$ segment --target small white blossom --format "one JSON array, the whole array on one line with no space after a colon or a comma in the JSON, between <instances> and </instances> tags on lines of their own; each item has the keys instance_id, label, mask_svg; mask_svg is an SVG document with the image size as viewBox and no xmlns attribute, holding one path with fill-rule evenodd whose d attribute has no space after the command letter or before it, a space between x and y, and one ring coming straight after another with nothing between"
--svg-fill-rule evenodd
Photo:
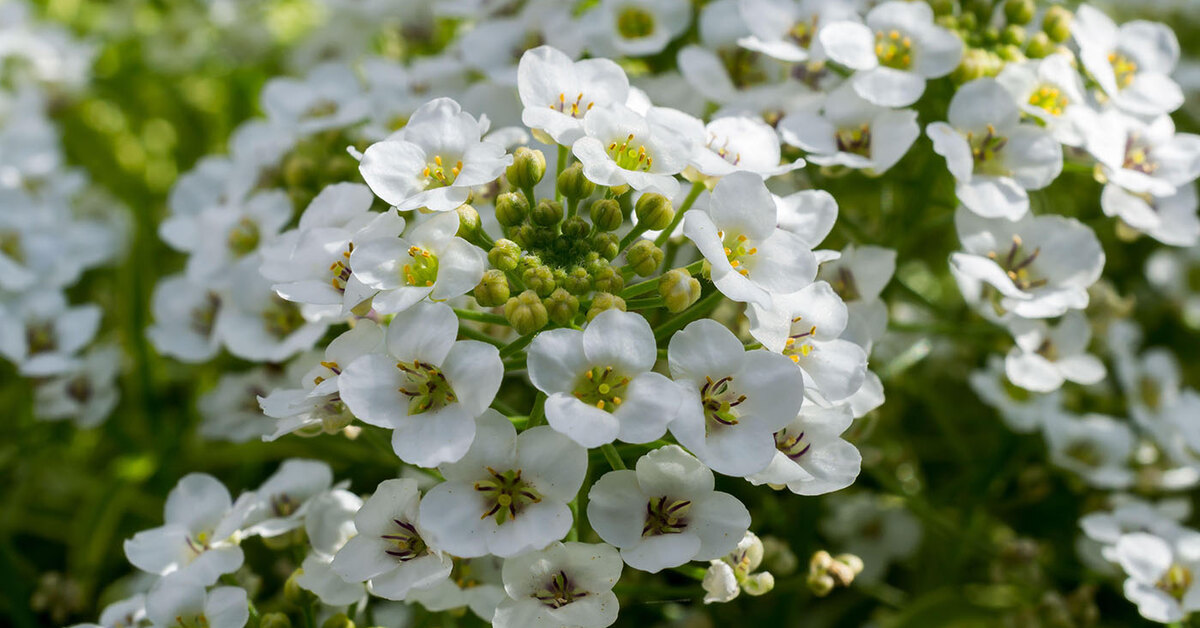
<instances>
[{"instance_id":1,"label":"small white blossom","mask_svg":"<svg viewBox=\"0 0 1200 628\"><path fill-rule=\"evenodd\" d=\"M843 405L826 408L806 403L795 420L774 434L777 451L767 469L746 478L754 485L768 484L785 486L792 492L799 495L820 495L840 490L851 485L860 473L862 457L855 446L841 437L854 418L849 406Z\"/></svg>"},{"instance_id":2,"label":"small white blossom","mask_svg":"<svg viewBox=\"0 0 1200 628\"><path fill-rule=\"evenodd\" d=\"M674 176L684 169L691 149L687 141L675 131L619 103L614 103L604 107L594 107L584 115L583 124L585 135L573 143L573 154L582 163L584 175L597 185L614 186L627 185L642 192L655 192L673 198L680 187Z\"/></svg>"},{"instance_id":3,"label":"small white blossom","mask_svg":"<svg viewBox=\"0 0 1200 628\"><path fill-rule=\"evenodd\" d=\"M1146 532L1135 532L1121 536L1115 547L1115 557L1128 577L1124 585L1125 596L1137 605L1140 614L1147 619L1163 623L1181 622L1189 614L1200 609L1200 582L1195 576L1200 568L1200 533L1191 532L1171 542Z\"/></svg>"},{"instance_id":4,"label":"small white blossom","mask_svg":"<svg viewBox=\"0 0 1200 628\"><path fill-rule=\"evenodd\" d=\"M507 598L498 604L492 625L497 628L604 628L616 622L618 611L618 598L611 590L619 578L624 565L618 552L608 544L552 543L544 549L529 552L507 559L502 572Z\"/></svg>"},{"instance_id":5,"label":"small white blossom","mask_svg":"<svg viewBox=\"0 0 1200 628\"><path fill-rule=\"evenodd\" d=\"M530 128L544 132L556 143L569 147L584 134L583 117L595 106L606 107L613 104L623 104L628 96L629 82L623 69L611 60L600 58L575 61L558 49L548 46L541 46L526 51L521 58L517 76L518 88L523 106L522 122Z\"/></svg>"},{"instance_id":6,"label":"small white blossom","mask_svg":"<svg viewBox=\"0 0 1200 628\"><path fill-rule=\"evenodd\" d=\"M1178 84L1170 78L1180 57L1179 44L1173 31L1165 24L1140 20L1130 22L1119 27L1106 14L1084 3L1077 9L1071 23L1072 36L1079 48L1079 58L1083 66L1115 105L1137 115L1150 116L1172 112L1183 104L1184 96Z\"/></svg>"},{"instance_id":7,"label":"small white blossom","mask_svg":"<svg viewBox=\"0 0 1200 628\"><path fill-rule=\"evenodd\" d=\"M1089 485L1105 489L1121 489L1129 487L1133 483L1134 477L1129 465L1134 446L1134 434L1127 424L1106 415L1090 414L1078 417L1059 412L1046 418L1043 430L1050 452L1050 458L1056 465L1080 475Z\"/></svg>"},{"instance_id":8,"label":"small white blossom","mask_svg":"<svg viewBox=\"0 0 1200 628\"><path fill-rule=\"evenodd\" d=\"M1056 326L1051 327L1043 320L1016 319L1008 326L1017 344L1005 358L1005 368L1008 378L1013 384L1032 391L1045 393L1057 390L1066 381L1087 385L1096 384L1106 376L1106 367L1098 358L1086 352L1091 338L1091 330L1085 316L1077 310L1065 314Z\"/></svg>"},{"instance_id":9,"label":"small white blossom","mask_svg":"<svg viewBox=\"0 0 1200 628\"><path fill-rule=\"evenodd\" d=\"M857 94L847 82L830 92L818 111L814 109L803 109L790 113L779 122L778 129L784 141L808 152L808 161L823 166L842 166L882 174L898 162L906 153L920 134L916 112L909 109L894 110L872 104Z\"/></svg>"},{"instance_id":10,"label":"small white blossom","mask_svg":"<svg viewBox=\"0 0 1200 628\"><path fill-rule=\"evenodd\" d=\"M224 586L206 590L205 585L182 575L172 575L160 580L146 596L146 617L154 628L186 628L192 626L204 626L210 628L243 628L250 617L246 590L237 587Z\"/></svg>"}]
</instances>

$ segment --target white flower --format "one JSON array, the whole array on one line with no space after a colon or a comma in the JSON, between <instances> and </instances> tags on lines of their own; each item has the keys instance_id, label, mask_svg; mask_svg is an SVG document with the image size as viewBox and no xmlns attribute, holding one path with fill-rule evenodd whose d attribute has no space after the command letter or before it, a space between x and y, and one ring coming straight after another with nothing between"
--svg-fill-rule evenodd
<instances>
[{"instance_id":1,"label":"white flower","mask_svg":"<svg viewBox=\"0 0 1200 628\"><path fill-rule=\"evenodd\" d=\"M1059 316L1072 309L1084 309L1089 301L1087 290L1100 276L1105 262L1105 254L1091 229L1076 220L1055 215L1026 216L1016 221L983 218L961 207L955 214L956 226L964 251L951 255L951 269L965 298L986 316L1002 316L1008 312L1024 318L1049 318Z\"/></svg>"},{"instance_id":2,"label":"white flower","mask_svg":"<svg viewBox=\"0 0 1200 628\"><path fill-rule=\"evenodd\" d=\"M492 624L497 628L606 628L617 620L619 599L611 590L619 578L624 565L618 552L609 545L569 542L552 544L542 550L528 552L506 560L502 572L507 598L498 605Z\"/></svg>"},{"instance_id":3,"label":"white flower","mask_svg":"<svg viewBox=\"0 0 1200 628\"><path fill-rule=\"evenodd\" d=\"M1179 186L1175 193L1162 197L1145 194L1134 194L1114 184L1104 185L1101 197L1101 207L1106 215L1119 217L1121 221L1165 244L1176 246L1193 246L1200 238L1200 217L1196 214L1200 204L1194 184L1189 182Z\"/></svg>"},{"instance_id":4,"label":"white flower","mask_svg":"<svg viewBox=\"0 0 1200 628\"><path fill-rule=\"evenodd\" d=\"M283 298L297 303L321 305L343 305L347 311L372 295L374 291L363 285L359 278L351 274L350 255L356 246L362 245L368 234L378 237L396 237L403 230L404 222L393 210L381 215L369 211L374 198L369 188L361 184L341 183L325 187L313 200L301 216L298 229L286 233L263 249L262 275L276 283L271 287Z\"/></svg>"},{"instance_id":5,"label":"white flower","mask_svg":"<svg viewBox=\"0 0 1200 628\"><path fill-rule=\"evenodd\" d=\"M684 399L676 419L669 427L675 438L715 471L726 475L746 476L765 470L776 452L774 434L794 420L803 402L804 388L802 372L787 357L764 350L746 351L735 335L713 319L701 319L690 324L672 337L667 351L671 374L684 391Z\"/></svg>"},{"instance_id":6,"label":"white flower","mask_svg":"<svg viewBox=\"0 0 1200 628\"><path fill-rule=\"evenodd\" d=\"M844 20L858 19L858 0L739 0L740 15L752 35L738 40L741 46L785 62L804 62L813 57L819 59L823 57L818 34L824 26Z\"/></svg>"},{"instance_id":7,"label":"white flower","mask_svg":"<svg viewBox=\"0 0 1200 628\"><path fill-rule=\"evenodd\" d=\"M780 103L805 96L805 90L797 90L794 84L787 80L790 66L768 56L739 46L739 41L751 37L751 33L742 17L738 0L719 0L702 5L698 18L699 43L682 46L677 56L677 64L680 73L690 87L687 97L693 99L697 92L708 100L739 110L753 111L770 108L772 101Z\"/></svg>"},{"instance_id":8,"label":"white flower","mask_svg":"<svg viewBox=\"0 0 1200 628\"><path fill-rule=\"evenodd\" d=\"M147 335L159 353L190 363L204 362L215 356L220 348L220 338L216 331L216 324L222 301L219 291L190 279L184 272L162 278L155 286L151 301L151 309L154 321L147 330Z\"/></svg>"},{"instance_id":9,"label":"white flower","mask_svg":"<svg viewBox=\"0 0 1200 628\"><path fill-rule=\"evenodd\" d=\"M492 621L497 605L507 597L502 584L501 573L503 560L494 556L484 556L477 558L456 558L454 577L441 580L427 589L410 589L407 601L417 603L432 612L437 612L459 608L466 606L477 616L487 622Z\"/></svg>"},{"instance_id":10,"label":"white flower","mask_svg":"<svg viewBox=\"0 0 1200 628\"><path fill-rule=\"evenodd\" d=\"M863 559L864 568L855 578L856 582L874 583L881 580L891 562L912 555L920 543L922 531L919 521L897 500L868 493L857 493L833 500L831 514L820 521L819 528L828 539L837 543L845 552L853 554Z\"/></svg>"},{"instance_id":11,"label":"white flower","mask_svg":"<svg viewBox=\"0 0 1200 628\"><path fill-rule=\"evenodd\" d=\"M583 331L558 329L541 332L527 349L529 376L535 387L548 395L545 405L545 415L550 426L585 447L592 448L620 439L625 442L646 443L660 438L675 416L681 401L681 394L677 385L663 375L651 371L656 360L656 345L650 325L641 315L613 309L598 314Z\"/></svg>"},{"instance_id":12,"label":"white flower","mask_svg":"<svg viewBox=\"0 0 1200 628\"><path fill-rule=\"evenodd\" d=\"M1066 380L1088 386L1104 379L1106 372L1104 364L1096 357L1086 352L1091 338L1091 329L1085 316L1078 311L1071 311L1064 315L1056 326L1051 327L1043 320L1016 319L1008 326L1017 344L1005 358L1005 372L1012 383L1028 390L1045 393L1057 390Z\"/></svg>"},{"instance_id":13,"label":"white flower","mask_svg":"<svg viewBox=\"0 0 1200 628\"><path fill-rule=\"evenodd\" d=\"M187 264L187 275L195 281L206 281L228 272L231 266L259 251L261 246L276 237L293 215L292 204L287 194L280 190L259 191L241 202L210 206L194 216L175 214L164 220L160 227L160 235L173 246L190 254Z\"/></svg>"},{"instance_id":14,"label":"white flower","mask_svg":"<svg viewBox=\"0 0 1200 628\"><path fill-rule=\"evenodd\" d=\"M1172 112L1184 103L1183 91L1170 77L1179 59L1179 44L1173 31L1165 24L1140 20L1127 23L1119 28L1106 14L1084 3L1077 9L1071 23L1072 36L1079 47L1079 58L1087 72L1100 86L1115 105L1138 115L1149 116Z\"/></svg>"},{"instance_id":15,"label":"white flower","mask_svg":"<svg viewBox=\"0 0 1200 628\"><path fill-rule=\"evenodd\" d=\"M849 406L843 405L826 408L806 403L794 420L774 435L777 450L770 464L766 469L747 478L752 484L786 485L789 490L798 495L820 495L840 490L851 485L859 475L862 458L856 447L840 436L848 429L854 418Z\"/></svg>"},{"instance_id":16,"label":"white flower","mask_svg":"<svg viewBox=\"0 0 1200 628\"><path fill-rule=\"evenodd\" d=\"M619 548L623 560L633 568L653 573L694 560L711 560L733 551L750 525L750 514L737 499L726 493L714 491L714 475L704 464L674 444L650 452L638 459L635 470L617 470L605 474L590 488L587 516L589 522L601 539Z\"/></svg>"},{"instance_id":17,"label":"white flower","mask_svg":"<svg viewBox=\"0 0 1200 628\"><path fill-rule=\"evenodd\" d=\"M512 160L501 145L480 139L485 127L450 98L438 98L428 102L413 113L405 127L388 139L369 146L362 156L360 171L365 181L380 198L402 211L424 207L433 211L449 211L466 202L472 187L486 184L499 177Z\"/></svg>"},{"instance_id":18,"label":"white flower","mask_svg":"<svg viewBox=\"0 0 1200 628\"><path fill-rule=\"evenodd\" d=\"M476 436L465 456L457 462L443 464L438 468L447 480L428 491L421 503L420 519L432 544L453 555L470 558L490 554L506 557L541 548L564 537L572 525L573 518L567 503L574 499L583 481L587 465L586 450L547 426L535 427L517 435L511 421L493 410L487 410L477 419Z\"/></svg>"},{"instance_id":19,"label":"white flower","mask_svg":"<svg viewBox=\"0 0 1200 628\"><path fill-rule=\"evenodd\" d=\"M1179 363L1173 352L1165 347L1153 347L1137 353L1144 335L1138 324L1128 321L1115 321L1108 329L1107 344L1113 356L1116 378L1121 387L1131 417L1142 427L1150 429L1168 410L1179 402L1182 392L1182 375Z\"/></svg>"},{"instance_id":20,"label":"white flower","mask_svg":"<svg viewBox=\"0 0 1200 628\"><path fill-rule=\"evenodd\" d=\"M1016 432L1027 433L1040 429L1045 417L1057 412L1062 408L1062 399L1060 391L1056 390L1046 394L1030 392L1011 383L1005 371L1005 359L997 355L989 355L985 368L972 372L968 377L968 382L974 392L987 404L996 410L1009 428Z\"/></svg>"},{"instance_id":21,"label":"white flower","mask_svg":"<svg viewBox=\"0 0 1200 628\"><path fill-rule=\"evenodd\" d=\"M823 166L839 165L883 174L902 158L920 134L916 112L909 109L895 110L873 104L859 96L847 82L833 90L824 100L819 113L814 109L803 109L788 114L777 125L784 141L808 152L808 161Z\"/></svg>"},{"instance_id":22,"label":"white flower","mask_svg":"<svg viewBox=\"0 0 1200 628\"><path fill-rule=\"evenodd\" d=\"M295 130L299 135L312 135L324 130L350 126L366 118L368 111L368 103L352 66L336 63L325 63L312 68L304 78L279 77L268 81L261 91L261 107L271 123Z\"/></svg>"},{"instance_id":23,"label":"white flower","mask_svg":"<svg viewBox=\"0 0 1200 628\"><path fill-rule=\"evenodd\" d=\"M358 534L352 538L337 552L332 564L333 570L347 582L369 581L370 590L375 595L393 600L404 600L411 589L428 588L447 578L452 568L451 559L429 543L428 535L418 520L420 496L415 480L393 479L382 482L354 517Z\"/></svg>"},{"instance_id":24,"label":"white flower","mask_svg":"<svg viewBox=\"0 0 1200 628\"><path fill-rule=\"evenodd\" d=\"M1043 122L1061 144L1069 146L1080 146L1084 144L1087 134L1092 132L1095 114L1085 97L1081 77L1073 65L1074 59L1067 53L1056 53L1042 59L1007 64L997 77L997 81L1012 95L1023 113Z\"/></svg>"},{"instance_id":25,"label":"white flower","mask_svg":"<svg viewBox=\"0 0 1200 628\"><path fill-rule=\"evenodd\" d=\"M243 553L238 544L238 533L247 513L249 502L242 498L234 505L227 489L215 478L207 474L194 473L184 476L168 494L164 510L164 526L139 532L124 542L124 551L130 563L144 571L159 575L178 573L207 586L215 583L220 575L233 572L243 564Z\"/></svg>"},{"instance_id":26,"label":"white flower","mask_svg":"<svg viewBox=\"0 0 1200 628\"><path fill-rule=\"evenodd\" d=\"M581 24L573 18L573 6L549 0L535 0L526 3L512 16L498 16L476 23L473 28L460 35L456 43L460 55L468 67L486 74L495 83L507 85L518 83L520 74L518 58L523 60L528 53L529 41L543 42L565 53L568 59L578 57L585 43Z\"/></svg>"},{"instance_id":27,"label":"white flower","mask_svg":"<svg viewBox=\"0 0 1200 628\"><path fill-rule=\"evenodd\" d=\"M838 259L821 263L818 277L828 282L846 304L848 311L847 325L842 337L858 344L869 352L874 342L885 334L888 320L887 304L878 297L894 275L896 266L896 250L873 246L858 246L848 243L842 250Z\"/></svg>"},{"instance_id":28,"label":"white flower","mask_svg":"<svg viewBox=\"0 0 1200 628\"><path fill-rule=\"evenodd\" d=\"M41 420L55 420L70 419L81 428L89 428L98 425L105 420L116 406L119 399L119 392L115 381L121 370L122 353L118 347L110 345L89 349L74 369L39 382L35 390L35 415Z\"/></svg>"},{"instance_id":29,"label":"white flower","mask_svg":"<svg viewBox=\"0 0 1200 628\"><path fill-rule=\"evenodd\" d=\"M362 583L349 583L342 579L331 567L332 558L314 552L308 554L301 563L299 572L295 579L296 584L301 588L315 594L322 604L330 606L346 606L361 601L366 594L366 590Z\"/></svg>"},{"instance_id":30,"label":"white flower","mask_svg":"<svg viewBox=\"0 0 1200 628\"><path fill-rule=\"evenodd\" d=\"M947 75L957 67L963 53L963 42L953 31L935 25L933 11L928 4L893 0L878 5L866 14L865 24L848 20L831 23L820 29L817 37L829 58L856 71L851 81L856 92L871 103L887 107L905 107L917 101L924 92L926 80Z\"/></svg>"},{"instance_id":31,"label":"white flower","mask_svg":"<svg viewBox=\"0 0 1200 628\"><path fill-rule=\"evenodd\" d=\"M727 602L736 598L743 589L750 595L763 595L774 587L774 577L770 572L752 573L761 563L764 551L762 543L754 533L747 531L742 539L731 553L716 560L711 560L702 582L705 592L704 603Z\"/></svg>"},{"instance_id":32,"label":"white flower","mask_svg":"<svg viewBox=\"0 0 1200 628\"><path fill-rule=\"evenodd\" d=\"M475 340L456 341L459 321L449 306L431 303L420 303L395 316L388 327L385 340L386 354L370 354L359 358L344 368L338 382L342 400L355 416L364 422L393 430L392 445L397 455L406 462L428 467L458 460L466 453L475 437L475 419L491 404L500 385L504 370L497 347Z\"/></svg>"},{"instance_id":33,"label":"white flower","mask_svg":"<svg viewBox=\"0 0 1200 628\"><path fill-rule=\"evenodd\" d=\"M768 350L782 353L798 365L803 372L808 395L824 405L846 400L862 386L867 372L867 353L861 346L841 337L848 320L848 309L830 285L822 280L811 284L796 293L775 296L772 308L765 308L753 303L747 311L751 335Z\"/></svg>"},{"instance_id":34,"label":"white flower","mask_svg":"<svg viewBox=\"0 0 1200 628\"><path fill-rule=\"evenodd\" d=\"M1017 220L1029 212L1028 190L1038 190L1050 184L1061 172L1063 159L1061 147L1048 130L1036 124L1020 122L1021 112L1010 93L996 79L980 78L961 86L950 101L947 123L934 121L926 129L935 151L946 159L947 167L956 180L956 194L960 202L983 217Z\"/></svg>"},{"instance_id":35,"label":"white flower","mask_svg":"<svg viewBox=\"0 0 1200 628\"><path fill-rule=\"evenodd\" d=\"M154 628L187 628L193 626L204 626L208 628L243 628L250 617L246 591L238 587L224 586L207 591L204 584L183 576L173 575L160 580L146 597L146 617Z\"/></svg>"},{"instance_id":36,"label":"white flower","mask_svg":"<svg viewBox=\"0 0 1200 628\"><path fill-rule=\"evenodd\" d=\"M309 350L324 334L329 325L328 316L341 310L336 306L301 305L282 299L271 288L271 283L257 272L258 260L249 259L229 271L235 278L220 303L215 325L223 344L232 355L253 361L281 362L303 351Z\"/></svg>"},{"instance_id":37,"label":"white flower","mask_svg":"<svg viewBox=\"0 0 1200 628\"><path fill-rule=\"evenodd\" d=\"M691 18L691 4L685 0L601 0L600 5L582 18L587 25L592 25L592 45L608 56L648 56L662 51L669 42L687 29Z\"/></svg>"},{"instance_id":38,"label":"white flower","mask_svg":"<svg viewBox=\"0 0 1200 628\"><path fill-rule=\"evenodd\" d=\"M606 107L614 103L623 104L628 97L629 83L624 70L611 60L602 58L574 61L558 49L548 46L539 46L523 53L518 69L518 88L523 106L522 121L528 127L543 131L558 144L569 146L584 135L583 118L594 106Z\"/></svg>"},{"instance_id":39,"label":"white flower","mask_svg":"<svg viewBox=\"0 0 1200 628\"><path fill-rule=\"evenodd\" d=\"M77 368L80 362L77 355L94 337L100 324L101 310L96 304L69 306L62 293L54 290L36 291L23 295L14 302L0 303L0 354L18 366L23 376L47 376L65 373Z\"/></svg>"},{"instance_id":40,"label":"white flower","mask_svg":"<svg viewBox=\"0 0 1200 628\"><path fill-rule=\"evenodd\" d=\"M296 577L296 583L302 588L312 592L325 604L331 606L345 606L359 601L366 595L366 586L360 582L347 582L331 566L337 552L357 533L354 521L355 515L363 505L363 499L343 489L335 489L318 495L309 500L307 511L304 516L304 529L313 550L302 561L300 572Z\"/></svg>"},{"instance_id":41,"label":"white flower","mask_svg":"<svg viewBox=\"0 0 1200 628\"><path fill-rule=\"evenodd\" d=\"M309 503L312 498L329 490L332 484L332 472L327 463L314 460L290 459L284 461L280 466L252 495L243 527L243 535L260 535L266 537L274 537L303 526Z\"/></svg>"},{"instance_id":42,"label":"white flower","mask_svg":"<svg viewBox=\"0 0 1200 628\"><path fill-rule=\"evenodd\" d=\"M656 192L668 197L674 197L679 187L678 181L672 176L682 171L686 165L691 149L686 140L675 131L647 118L622 104L614 103L604 107L593 107L583 118L584 135L573 143L573 152L582 164L585 176L597 185L612 186L627 185L642 192Z\"/></svg>"},{"instance_id":43,"label":"white flower","mask_svg":"<svg viewBox=\"0 0 1200 628\"><path fill-rule=\"evenodd\" d=\"M1102 557L1112 562L1119 562L1116 545L1123 535L1134 532L1147 532L1166 539L1176 539L1185 529L1179 523L1191 515L1191 506L1188 501L1180 499L1166 499L1155 503L1116 494L1113 498L1115 508L1110 511L1092 512L1080 518L1080 527L1088 538L1100 544Z\"/></svg>"},{"instance_id":44,"label":"white flower","mask_svg":"<svg viewBox=\"0 0 1200 628\"><path fill-rule=\"evenodd\" d=\"M100 614L99 623L77 624L71 628L134 628L144 625L148 620L146 616L146 595L142 593L137 593L125 599L108 604Z\"/></svg>"},{"instance_id":45,"label":"white flower","mask_svg":"<svg viewBox=\"0 0 1200 628\"><path fill-rule=\"evenodd\" d=\"M22 189L4 192L5 210L0 217L0 288L13 292L68 286L78 281L80 274L88 268L98 265L114 255L117 247L114 236L99 222L63 214L58 205L36 201L25 194Z\"/></svg>"},{"instance_id":46,"label":"white flower","mask_svg":"<svg viewBox=\"0 0 1200 628\"><path fill-rule=\"evenodd\" d=\"M721 179L713 189L707 210L693 209L685 213L684 232L711 265L711 277L717 288L732 300L772 307L772 294L784 294L797 291L812 281L816 274L816 260L808 243L798 235L777 226L778 209L761 178L749 172L736 172Z\"/></svg>"},{"instance_id":47,"label":"white flower","mask_svg":"<svg viewBox=\"0 0 1200 628\"><path fill-rule=\"evenodd\" d=\"M803 159L781 164L781 152L779 136L774 129L760 118L743 115L729 115L715 118L706 125L698 119L681 111L653 106L648 113L648 118L676 131L682 136L691 140L692 148L688 165L682 175L690 180L712 180L740 171L751 172L765 179L802 167L806 164Z\"/></svg>"},{"instance_id":48,"label":"white flower","mask_svg":"<svg viewBox=\"0 0 1200 628\"><path fill-rule=\"evenodd\" d=\"M447 212L428 217L411 229L406 236L395 238L372 238L358 245L348 258L355 277L370 289L378 291L371 306L380 313L398 313L427 297L435 301L442 301L465 294L479 283L487 266L486 252L454 234L459 230L458 212Z\"/></svg>"},{"instance_id":49,"label":"white flower","mask_svg":"<svg viewBox=\"0 0 1200 628\"><path fill-rule=\"evenodd\" d=\"M1090 485L1104 489L1122 489L1130 486L1135 479L1129 465L1134 446L1134 434L1127 424L1105 415L1091 414L1078 417L1060 413L1046 417L1043 430L1050 452L1051 461L1063 468L1078 474Z\"/></svg>"},{"instance_id":50,"label":"white flower","mask_svg":"<svg viewBox=\"0 0 1200 628\"><path fill-rule=\"evenodd\" d=\"M1140 614L1147 619L1163 623L1181 622L1189 614L1200 609L1200 582L1195 577L1200 567L1200 533L1190 532L1171 543L1150 533L1136 532L1121 536L1115 547L1116 558L1128 577L1124 585L1125 596L1137 605Z\"/></svg>"},{"instance_id":51,"label":"white flower","mask_svg":"<svg viewBox=\"0 0 1200 628\"><path fill-rule=\"evenodd\" d=\"M299 432L306 435L320 432L335 433L350 423L354 418L341 399L338 384L342 370L360 357L377 352L382 348L384 334L380 327L369 319L358 319L351 328L330 342L325 351L325 359L304 374L300 388L270 390L270 394L257 397L263 414L278 420L273 433L263 434L265 440L274 440L288 433Z\"/></svg>"}]
</instances>

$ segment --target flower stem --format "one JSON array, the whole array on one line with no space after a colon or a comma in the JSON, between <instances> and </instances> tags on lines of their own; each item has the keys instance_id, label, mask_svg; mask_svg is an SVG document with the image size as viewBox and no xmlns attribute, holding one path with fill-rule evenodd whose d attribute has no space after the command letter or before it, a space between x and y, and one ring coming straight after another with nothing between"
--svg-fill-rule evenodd
<instances>
[{"instance_id":1,"label":"flower stem","mask_svg":"<svg viewBox=\"0 0 1200 628\"><path fill-rule=\"evenodd\" d=\"M523 349L531 342L538 332L534 332L529 334L522 336L500 348L500 357L505 358L510 356Z\"/></svg>"},{"instance_id":2,"label":"flower stem","mask_svg":"<svg viewBox=\"0 0 1200 628\"><path fill-rule=\"evenodd\" d=\"M682 221L685 213L693 204L705 187L703 182L694 182L688 194L679 208L676 212L671 222L659 235L654 242L656 246L661 247L670 239L671 235Z\"/></svg>"},{"instance_id":3,"label":"flower stem","mask_svg":"<svg viewBox=\"0 0 1200 628\"><path fill-rule=\"evenodd\" d=\"M526 424L526 429L542 425L545 421L545 414L544 410L545 402L547 397L545 393L539 392L535 398L534 404Z\"/></svg>"},{"instance_id":4,"label":"flower stem","mask_svg":"<svg viewBox=\"0 0 1200 628\"><path fill-rule=\"evenodd\" d=\"M621 298L628 300L630 298L654 291L657 288L662 276L660 276L628 286L620 293ZM703 266L704 260L699 260L683 268L693 275L701 271Z\"/></svg>"},{"instance_id":5,"label":"flower stem","mask_svg":"<svg viewBox=\"0 0 1200 628\"><path fill-rule=\"evenodd\" d=\"M505 346L505 343L485 333L464 325L460 325L459 330L459 335L475 340L485 342L499 348Z\"/></svg>"},{"instance_id":6,"label":"flower stem","mask_svg":"<svg viewBox=\"0 0 1200 628\"><path fill-rule=\"evenodd\" d=\"M689 323L704 316L713 310L719 304L722 294L719 290L713 289L711 293L703 297L689 308L673 318L666 321L654 329L655 341L661 341Z\"/></svg>"},{"instance_id":7,"label":"flower stem","mask_svg":"<svg viewBox=\"0 0 1200 628\"><path fill-rule=\"evenodd\" d=\"M555 201L562 201L562 193L558 186L558 181L557 177L564 171L567 163L569 154L567 149L568 148L560 144L558 146L556 170L555 191ZM573 212L569 215L574 215Z\"/></svg>"},{"instance_id":8,"label":"flower stem","mask_svg":"<svg viewBox=\"0 0 1200 628\"><path fill-rule=\"evenodd\" d=\"M487 312L483 312L454 308L455 314L461 319L506 326L511 326L505 317L500 315Z\"/></svg>"},{"instance_id":9,"label":"flower stem","mask_svg":"<svg viewBox=\"0 0 1200 628\"><path fill-rule=\"evenodd\" d=\"M609 465L614 470L623 470L627 469L616 448L612 443L608 443L601 446L601 451Z\"/></svg>"}]
</instances>

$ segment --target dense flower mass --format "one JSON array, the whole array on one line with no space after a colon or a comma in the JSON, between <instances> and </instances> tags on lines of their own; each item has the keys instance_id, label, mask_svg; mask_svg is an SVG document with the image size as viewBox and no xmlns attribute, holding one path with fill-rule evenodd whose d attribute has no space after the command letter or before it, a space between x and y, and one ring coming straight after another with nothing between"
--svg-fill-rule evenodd
<instances>
[{"instance_id":1,"label":"dense flower mass","mask_svg":"<svg viewBox=\"0 0 1200 628\"><path fill-rule=\"evenodd\" d=\"M1200 396L1195 383L1200 322L1200 146L1186 54L1171 26L1096 5L1029 0L444 0L189 2L78 19L82 30L131 21L130 45L95 50L40 22L72 10L0 5L0 357L34 416L91 428L131 407L143 421L113 428L118 444L144 448L113 457L114 481L85 480L117 514L79 512L67 564L95 580L85 591L43 579L33 601L75 620L68 597L92 596L100 627L446 626L479 621L502 628L638 625L1131 625L1132 617L1179 626L1200 620L1200 533L1188 527L1188 492L1200 486ZM199 113L178 129L87 97L89 89L116 91L131 57L167 77L212 63L229 77L180 79L174 95L153 84L113 98L202 102L226 78L252 96L261 116L213 125ZM153 162L139 142L162 147L218 130L184 169L144 167L162 193L127 215L87 174L113 166L89 153L89 133L119 133L118 168ZM138 572L100 593L110 545ZM0 532L0 566L25 569ZM72 437L71 450L96 449L99 431ZM228 64L260 65L266 73L242 78ZM31 515L25 533L58 534ZM221 100L205 104L206 115L233 115ZM847 587L843 604L817 600Z\"/></svg>"}]
</instances>

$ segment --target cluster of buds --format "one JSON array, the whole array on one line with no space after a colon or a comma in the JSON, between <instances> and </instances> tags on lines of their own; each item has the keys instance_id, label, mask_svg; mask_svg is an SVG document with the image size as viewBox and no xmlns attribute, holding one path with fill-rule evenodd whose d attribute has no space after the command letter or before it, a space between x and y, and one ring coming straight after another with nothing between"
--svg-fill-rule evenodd
<instances>
[{"instance_id":1,"label":"cluster of buds","mask_svg":"<svg viewBox=\"0 0 1200 628\"><path fill-rule=\"evenodd\" d=\"M826 550L818 550L810 559L807 585L814 595L821 597L827 596L835 587L849 587L857 575L863 571L864 564L861 558L852 554L841 554L837 556L831 556Z\"/></svg>"},{"instance_id":2,"label":"cluster of buds","mask_svg":"<svg viewBox=\"0 0 1200 628\"><path fill-rule=\"evenodd\" d=\"M998 75L1007 63L1044 58L1056 52L1070 38L1070 27L1073 16L1069 10L1059 5L1052 6L1036 21L1037 13L1034 0L1006 0L1001 11L997 10L992 0L942 0L931 2L939 24L958 33L966 46L961 63L951 77L957 82L965 83L978 78ZM997 25L993 15L1003 18L1003 26Z\"/></svg>"}]
</instances>

